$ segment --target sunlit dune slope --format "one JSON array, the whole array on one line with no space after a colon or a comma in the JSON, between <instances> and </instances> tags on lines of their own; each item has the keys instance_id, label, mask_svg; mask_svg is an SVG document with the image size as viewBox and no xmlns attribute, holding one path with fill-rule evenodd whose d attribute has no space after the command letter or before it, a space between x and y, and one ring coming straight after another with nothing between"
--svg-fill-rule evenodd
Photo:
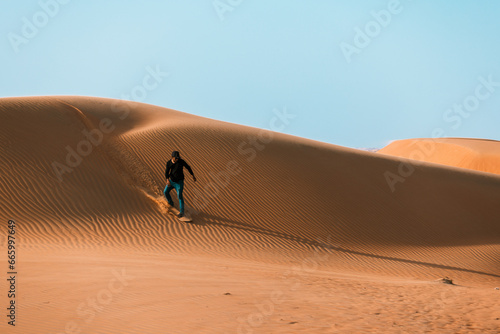
<instances>
[{"instance_id":1,"label":"sunlit dune slope","mask_svg":"<svg viewBox=\"0 0 500 334\"><path fill-rule=\"evenodd\" d=\"M471 172L423 163L392 192L384 175L387 171L398 173L400 158L341 147L274 132L217 121L151 105L98 98L76 97L30 97L0 99L1 180L0 197L2 202L1 219L16 218L22 227L25 246L43 249L75 249L110 248L126 252L177 252L227 255L263 261L286 261L329 243L331 264L337 268L347 267L351 270L381 272L393 275L409 275L420 270L453 270L494 277L500 270L498 208L500 201L500 179L497 175ZM175 148L193 168L198 179L195 184L187 173L185 196L194 224L185 224L166 214L162 195L165 163ZM442 145L455 146L454 141L443 141ZM300 122L300 115L286 122ZM274 119L275 124L285 124L283 119ZM437 146L437 153L445 149Z\"/></svg>"},{"instance_id":2,"label":"sunlit dune slope","mask_svg":"<svg viewBox=\"0 0 500 334\"><path fill-rule=\"evenodd\" d=\"M437 138L435 139L411 139L395 141L378 151L378 153L386 154L400 157L458 167L491 173L500 174L500 142L491 140L459 138Z\"/></svg>"}]
</instances>

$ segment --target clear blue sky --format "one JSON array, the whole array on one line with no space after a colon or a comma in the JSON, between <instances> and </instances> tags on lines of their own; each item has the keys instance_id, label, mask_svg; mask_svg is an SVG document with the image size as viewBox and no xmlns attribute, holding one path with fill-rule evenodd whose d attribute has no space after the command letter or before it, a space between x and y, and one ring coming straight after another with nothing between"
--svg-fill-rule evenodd
<instances>
[{"instance_id":1,"label":"clear blue sky","mask_svg":"<svg viewBox=\"0 0 500 334\"><path fill-rule=\"evenodd\" d=\"M0 14L0 96L79 95L119 98L134 91L148 93L141 101L215 119L267 129L274 109L285 109L296 116L282 132L349 147L383 147L391 140L418 137L430 137L434 129L441 128L445 136L500 139L500 1L450 1L420 0L382 1L292 0L274 1L262 0L134 1L112 0L100 1L25 0L2 2ZM149 68L170 73L158 85L149 79L150 91L140 87ZM462 108L462 114L449 108L466 103L469 111ZM480 77L494 82L485 86Z\"/></svg>"}]
</instances>

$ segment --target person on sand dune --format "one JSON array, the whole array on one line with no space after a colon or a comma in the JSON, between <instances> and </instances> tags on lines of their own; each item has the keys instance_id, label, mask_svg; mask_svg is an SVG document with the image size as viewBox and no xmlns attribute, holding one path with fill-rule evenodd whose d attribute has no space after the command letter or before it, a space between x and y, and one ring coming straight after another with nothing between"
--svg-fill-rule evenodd
<instances>
[{"instance_id":1,"label":"person on sand dune","mask_svg":"<svg viewBox=\"0 0 500 334\"><path fill-rule=\"evenodd\" d=\"M170 191L175 188L178 196L180 209L179 208L180 213L178 215L179 218L184 216L184 202L183 195L184 181L184 177L183 168L185 167L193 177L193 181L196 182L196 178L190 166L186 162L186 161L180 158L180 153L177 151L172 151L172 158L167 162L166 167L165 176L167 180L167 186L165 187L164 194L167 200L169 205L173 207L174 205L173 201L170 195Z\"/></svg>"}]
</instances>

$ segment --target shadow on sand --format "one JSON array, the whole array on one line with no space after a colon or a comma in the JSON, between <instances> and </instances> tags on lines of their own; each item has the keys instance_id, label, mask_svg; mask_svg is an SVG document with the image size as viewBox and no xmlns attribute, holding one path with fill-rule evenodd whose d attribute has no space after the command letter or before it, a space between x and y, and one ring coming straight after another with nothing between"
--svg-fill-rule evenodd
<instances>
[{"instance_id":1,"label":"shadow on sand","mask_svg":"<svg viewBox=\"0 0 500 334\"><path fill-rule=\"evenodd\" d=\"M399 258L381 255L372 254L343 248L338 245L332 245L324 242L312 240L280 232L274 231L270 229L253 226L249 224L222 217L210 215L205 213L199 213L190 224L195 225L202 226L206 225L221 226L238 229L239 230L260 233L264 235L288 240L297 242L326 250L378 259L403 263L418 265L432 268L452 270L500 278L500 275L474 270L446 265Z\"/></svg>"}]
</instances>

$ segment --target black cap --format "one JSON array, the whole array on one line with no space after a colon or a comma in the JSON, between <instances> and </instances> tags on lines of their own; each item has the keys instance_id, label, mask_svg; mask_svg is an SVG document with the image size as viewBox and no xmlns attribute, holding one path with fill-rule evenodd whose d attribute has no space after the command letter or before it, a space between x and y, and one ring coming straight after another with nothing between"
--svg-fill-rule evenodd
<instances>
[{"instance_id":1,"label":"black cap","mask_svg":"<svg viewBox=\"0 0 500 334\"><path fill-rule=\"evenodd\" d=\"M178 151L173 151L172 153L172 157L180 158L180 155Z\"/></svg>"}]
</instances>

